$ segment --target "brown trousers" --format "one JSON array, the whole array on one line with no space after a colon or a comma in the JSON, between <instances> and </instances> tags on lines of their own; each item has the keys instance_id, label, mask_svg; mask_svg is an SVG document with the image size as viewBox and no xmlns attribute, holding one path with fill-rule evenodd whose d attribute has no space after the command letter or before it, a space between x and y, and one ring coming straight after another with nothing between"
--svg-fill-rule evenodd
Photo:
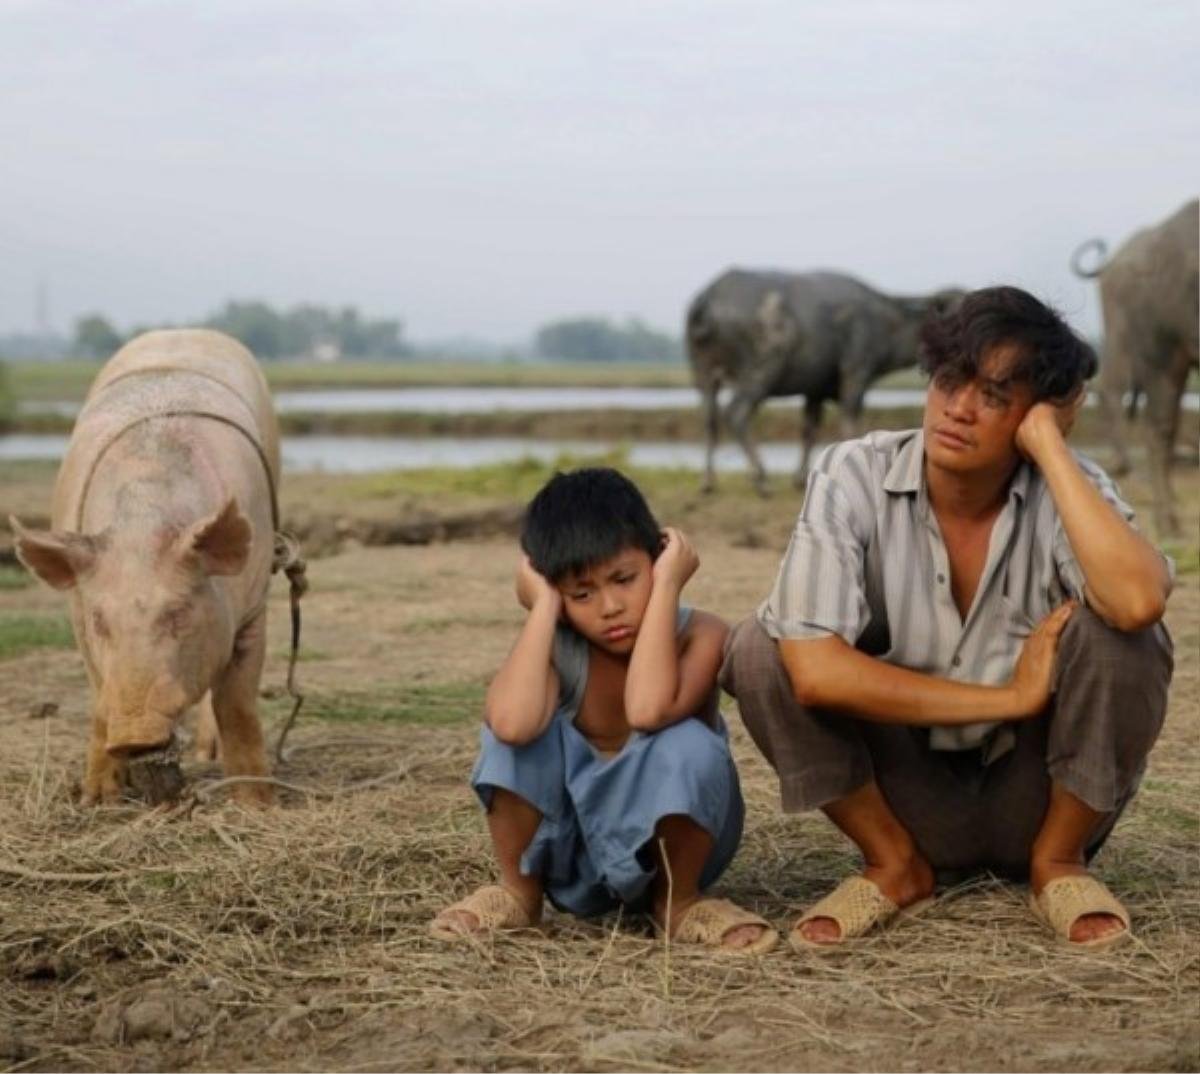
<instances>
[{"instance_id":1,"label":"brown trousers","mask_svg":"<svg viewBox=\"0 0 1200 1074\"><path fill-rule=\"evenodd\" d=\"M979 750L956 752L931 750L928 729L876 723L843 714L804 707L796 701L775 642L753 617L740 622L730 635L720 676L721 686L734 697L753 740L779 775L784 812L804 812L840 799L874 779L896 815L935 869L948 874L988 869L1010 876L1025 876L1032 845L1046 813L1052 779L1106 818L1088 846L1088 858L1098 850L1136 789L1164 718L1173 663L1171 641L1162 625L1127 634L1106 626L1092 611L1081 607L1073 614L1060 640L1054 698L1044 715L1011 724L1017 738L1013 749L986 766Z\"/></svg>"}]
</instances>

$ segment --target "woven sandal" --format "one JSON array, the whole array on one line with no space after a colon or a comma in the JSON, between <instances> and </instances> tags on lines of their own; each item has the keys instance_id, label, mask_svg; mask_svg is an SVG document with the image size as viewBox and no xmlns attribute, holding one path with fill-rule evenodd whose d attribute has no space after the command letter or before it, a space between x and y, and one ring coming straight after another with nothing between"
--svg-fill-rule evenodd
<instances>
[{"instance_id":1,"label":"woven sandal","mask_svg":"<svg viewBox=\"0 0 1200 1074\"><path fill-rule=\"evenodd\" d=\"M672 943L689 943L705 945L724 955L735 956L764 954L774 948L779 938L778 932L763 918L726 899L705 897L699 899L686 910L677 922L671 938ZM722 941L732 930L744 926L759 926L764 930L755 941L744 946L727 946Z\"/></svg>"},{"instance_id":2,"label":"woven sandal","mask_svg":"<svg viewBox=\"0 0 1200 1074\"><path fill-rule=\"evenodd\" d=\"M1090 874L1064 876L1048 882L1039 895L1030 897L1030 906L1035 916L1052 930L1060 941L1073 949L1099 950L1127 940L1132 934L1129 914L1106 886ZM1091 914L1103 914L1115 916L1123 923L1124 928L1103 936L1086 941L1071 941L1070 936L1072 927L1082 917Z\"/></svg>"},{"instance_id":3,"label":"woven sandal","mask_svg":"<svg viewBox=\"0 0 1200 1074\"><path fill-rule=\"evenodd\" d=\"M933 903L933 898L920 900L902 909L882 891L875 883L863 876L851 876L802 915L789 932L789 944L797 951L803 950L825 952L841 947L845 941L861 936L878 926L882 927L899 915L906 917L913 916ZM832 919L840 928L840 938L829 942L814 942L801 933L801 925L818 918Z\"/></svg>"},{"instance_id":4,"label":"woven sandal","mask_svg":"<svg viewBox=\"0 0 1200 1074\"><path fill-rule=\"evenodd\" d=\"M498 930L516 929L533 927L535 923L521 902L507 889L499 885L486 885L441 911L430 924L430 934L435 938L451 942L467 940ZM473 915L478 920L478 928L468 930L448 916L457 912L464 912Z\"/></svg>"}]
</instances>

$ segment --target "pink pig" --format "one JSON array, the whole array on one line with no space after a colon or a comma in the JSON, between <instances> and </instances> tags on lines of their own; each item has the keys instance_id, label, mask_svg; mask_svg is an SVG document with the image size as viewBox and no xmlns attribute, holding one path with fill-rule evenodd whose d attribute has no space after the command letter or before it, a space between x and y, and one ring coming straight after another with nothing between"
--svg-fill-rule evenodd
<instances>
[{"instance_id":1,"label":"pink pig","mask_svg":"<svg viewBox=\"0 0 1200 1074\"><path fill-rule=\"evenodd\" d=\"M91 684L92 724L82 796L86 804L120 797L122 768L128 757L168 745L180 715L210 692L225 770L231 776L266 776L268 769L256 703L266 644L266 596L271 573L280 460L278 429L266 382L251 353L233 338L210 330L169 330L144 333L121 348L96 377L77 421L56 482L50 533L27 530L12 518L19 558L48 585L71 592L71 619ZM243 803L268 804L272 798L268 784L245 783L234 790Z\"/></svg>"}]
</instances>

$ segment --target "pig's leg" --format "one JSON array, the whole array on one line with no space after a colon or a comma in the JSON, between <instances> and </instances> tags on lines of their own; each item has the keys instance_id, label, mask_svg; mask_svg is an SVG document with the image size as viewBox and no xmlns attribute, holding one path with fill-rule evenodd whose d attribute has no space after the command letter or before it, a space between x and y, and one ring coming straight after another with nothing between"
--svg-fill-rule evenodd
<instances>
[{"instance_id":1,"label":"pig's leg","mask_svg":"<svg viewBox=\"0 0 1200 1074\"><path fill-rule=\"evenodd\" d=\"M266 638L266 617L265 610L240 631L234 646L233 658L212 688L212 707L218 728L222 761L226 776L265 776L269 774L262 732L257 712L257 694L265 658ZM247 783L234 786L233 794L242 804L262 806L271 804L274 795L270 785Z\"/></svg>"},{"instance_id":2,"label":"pig's leg","mask_svg":"<svg viewBox=\"0 0 1200 1074\"><path fill-rule=\"evenodd\" d=\"M195 760L205 762L218 759L219 751L219 735L212 700L212 695L209 691L196 707L195 740L194 744Z\"/></svg>"},{"instance_id":3,"label":"pig's leg","mask_svg":"<svg viewBox=\"0 0 1200 1074\"><path fill-rule=\"evenodd\" d=\"M94 702L91 723L91 735L83 784L82 805L92 805L117 802L121 797L121 779L123 762L109 753L106 748L107 734L107 723Z\"/></svg>"}]
</instances>

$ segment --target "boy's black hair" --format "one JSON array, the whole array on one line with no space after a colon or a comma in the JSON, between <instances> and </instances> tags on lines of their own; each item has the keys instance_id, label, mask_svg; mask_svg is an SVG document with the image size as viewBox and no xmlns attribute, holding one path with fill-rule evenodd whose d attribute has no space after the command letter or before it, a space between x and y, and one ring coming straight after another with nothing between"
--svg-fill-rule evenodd
<instances>
[{"instance_id":1,"label":"boy's black hair","mask_svg":"<svg viewBox=\"0 0 1200 1074\"><path fill-rule=\"evenodd\" d=\"M640 548L656 559L661 549L661 531L642 494L628 478L613 468L584 468L565 473L559 471L545 484L528 505L520 545L537 571L553 582L587 569L631 547Z\"/></svg>"},{"instance_id":2,"label":"boy's black hair","mask_svg":"<svg viewBox=\"0 0 1200 1074\"><path fill-rule=\"evenodd\" d=\"M1095 350L1072 330L1059 313L1027 292L1012 286L999 286L968 292L955 307L931 315L920 328L921 366L932 379L947 385L963 384L975 377L986 354L998 345L1008 344L1016 347L1017 359L1012 371L1013 379L1030 385L1035 402L1043 400L1063 401L1072 398L1085 381L1095 374L1098 364Z\"/></svg>"}]
</instances>

